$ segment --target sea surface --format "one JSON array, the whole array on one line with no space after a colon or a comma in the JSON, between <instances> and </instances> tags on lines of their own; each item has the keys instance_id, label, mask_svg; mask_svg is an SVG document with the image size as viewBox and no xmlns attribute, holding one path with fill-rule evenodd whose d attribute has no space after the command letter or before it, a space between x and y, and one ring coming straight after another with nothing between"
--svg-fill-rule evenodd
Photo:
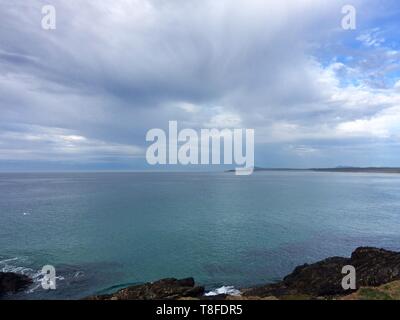
<instances>
[{"instance_id":1,"label":"sea surface","mask_svg":"<svg viewBox=\"0 0 400 320\"><path fill-rule=\"evenodd\" d=\"M250 176L236 176L232 173L19 173L0 174L0 271L10 271L28 274L37 281L31 288L12 297L23 299L77 299L93 294L112 292L124 286L171 277L182 278L192 276L210 291L221 287L240 288L277 281L301 264L313 262L331 256L349 256L357 246L376 246L400 251L400 175L390 174L291 172L257 172ZM40 284L40 271L43 265L54 265L57 273L57 290L44 291Z\"/></svg>"}]
</instances>

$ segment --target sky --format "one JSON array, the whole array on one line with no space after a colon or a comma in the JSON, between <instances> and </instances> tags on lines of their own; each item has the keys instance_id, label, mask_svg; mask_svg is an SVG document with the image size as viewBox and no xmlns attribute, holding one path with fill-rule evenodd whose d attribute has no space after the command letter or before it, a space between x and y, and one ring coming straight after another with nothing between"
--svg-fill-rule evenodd
<instances>
[{"instance_id":1,"label":"sky","mask_svg":"<svg viewBox=\"0 0 400 320\"><path fill-rule=\"evenodd\" d=\"M400 3L396 0L331 1L319 0L114 0L0 0L0 171L143 170L156 169L147 164L145 157L147 147L146 134L152 128L168 129L168 121L177 121L180 128L251 128L255 130L255 165L261 167L293 167L297 168L347 166L400 166ZM51 4L56 10L56 30L42 29L42 6ZM342 29L342 7L349 4L356 9L356 30ZM165 170L185 170L189 168L166 166Z\"/></svg>"}]
</instances>

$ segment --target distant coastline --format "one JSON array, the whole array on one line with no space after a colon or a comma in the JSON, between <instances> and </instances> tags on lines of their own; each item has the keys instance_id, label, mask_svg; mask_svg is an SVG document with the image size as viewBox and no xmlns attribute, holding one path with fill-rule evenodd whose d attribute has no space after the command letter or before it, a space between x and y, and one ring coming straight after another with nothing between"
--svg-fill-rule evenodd
<instances>
[{"instance_id":1,"label":"distant coastline","mask_svg":"<svg viewBox=\"0 0 400 320\"><path fill-rule=\"evenodd\" d=\"M330 172L353 173L400 173L400 167L345 167L339 166L341 167L329 168L309 168L305 169L297 168L267 168L255 167L254 172L264 171L273 172L291 171L306 172ZM233 169L225 172L235 172L235 170Z\"/></svg>"}]
</instances>

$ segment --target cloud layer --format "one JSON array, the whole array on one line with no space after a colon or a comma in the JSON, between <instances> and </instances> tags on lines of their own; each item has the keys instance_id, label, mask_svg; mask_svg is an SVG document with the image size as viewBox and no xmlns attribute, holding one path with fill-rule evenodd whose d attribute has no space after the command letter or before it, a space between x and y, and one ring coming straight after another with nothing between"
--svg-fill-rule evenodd
<instances>
[{"instance_id":1,"label":"cloud layer","mask_svg":"<svg viewBox=\"0 0 400 320\"><path fill-rule=\"evenodd\" d=\"M398 159L400 128L400 50L398 42L399 7L395 1L385 1L387 11L373 1L353 1L358 13L359 28L353 32L341 29L341 9L346 1L319 1L315 0L289 1L241 0L167 1L156 0L92 1L51 1L57 11L57 29L49 32L41 28L41 8L49 1L3 1L0 5L0 111L0 168L29 168L33 163L55 161L79 163L86 168L99 163L110 164L110 168L145 168L145 133L152 128L166 128L169 120L177 120L183 128L232 127L254 128L256 132L256 165L318 166L348 164L357 165L400 165Z\"/></svg>"}]
</instances>

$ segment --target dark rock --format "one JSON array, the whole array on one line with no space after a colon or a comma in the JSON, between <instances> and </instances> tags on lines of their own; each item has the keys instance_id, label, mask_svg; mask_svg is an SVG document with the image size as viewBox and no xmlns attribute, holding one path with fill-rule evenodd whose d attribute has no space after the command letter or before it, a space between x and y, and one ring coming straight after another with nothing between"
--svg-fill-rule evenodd
<instances>
[{"instance_id":1,"label":"dark rock","mask_svg":"<svg viewBox=\"0 0 400 320\"><path fill-rule=\"evenodd\" d=\"M150 283L148 283L141 285L132 286L121 290L113 294L89 297L88 300L172 300L182 298L196 298L202 296L204 293L204 287L196 286L193 278L190 278L178 280L173 278L169 278Z\"/></svg>"},{"instance_id":2,"label":"dark rock","mask_svg":"<svg viewBox=\"0 0 400 320\"><path fill-rule=\"evenodd\" d=\"M281 282L250 289L244 290L244 296L257 296L261 297L274 296L278 297L296 295L305 295L313 297L328 296L346 295L352 292L344 290L341 285L342 280L345 275L341 273L343 266L348 265L354 266L356 270L356 278L357 288L367 286L377 286L400 279L400 253L374 248L363 247L357 249L352 253L351 258L334 257L312 264L307 264L298 267L289 275L284 278Z\"/></svg>"},{"instance_id":3,"label":"dark rock","mask_svg":"<svg viewBox=\"0 0 400 320\"><path fill-rule=\"evenodd\" d=\"M21 290L22 290L32 284L32 279L24 275L12 273L6 273L0 272L0 296L9 293L15 293Z\"/></svg>"},{"instance_id":4,"label":"dark rock","mask_svg":"<svg viewBox=\"0 0 400 320\"><path fill-rule=\"evenodd\" d=\"M218 301L225 300L230 296L226 294L217 294L219 295L207 296L203 296L202 295L201 300L208 301Z\"/></svg>"},{"instance_id":5,"label":"dark rock","mask_svg":"<svg viewBox=\"0 0 400 320\"><path fill-rule=\"evenodd\" d=\"M350 260L352 265L356 268L357 274L357 282L359 286L377 286L400 279L400 253L380 249L372 248L362 247L354 251Z\"/></svg>"}]
</instances>

